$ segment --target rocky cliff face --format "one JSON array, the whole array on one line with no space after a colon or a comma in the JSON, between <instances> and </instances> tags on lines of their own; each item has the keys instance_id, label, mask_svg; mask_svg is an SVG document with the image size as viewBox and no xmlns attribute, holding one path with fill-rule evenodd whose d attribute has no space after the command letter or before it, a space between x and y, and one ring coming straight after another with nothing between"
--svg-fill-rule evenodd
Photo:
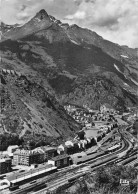
<instances>
[{"instance_id":1,"label":"rocky cliff face","mask_svg":"<svg viewBox=\"0 0 138 194\"><path fill-rule=\"evenodd\" d=\"M18 97L19 100L23 107L31 113L25 112L25 115L31 114L30 118L34 118L34 120L38 120L38 123L45 123L43 128L46 129L46 136L53 135L57 137L64 134L68 131L67 135L74 133L76 125L75 123L68 123L68 117L65 113L61 105L65 103L73 103L81 106L86 104L92 108L99 108L100 104L107 102L118 109L124 109L128 106L133 106L137 105L138 71L138 62L137 49L132 49L125 46L120 46L104 39L94 32L87 29L83 29L76 25L72 25L64 24L52 16L48 15L45 10L41 10L27 23L21 26L17 25L8 27L5 25L1 26L2 39L0 43L0 49L2 61L0 66L1 68L13 70L20 73L23 76L12 81L6 79L6 85L12 83L14 88L11 93ZM25 85L18 86L15 82L19 79L25 79ZM53 129L46 128L46 123L53 124ZM12 86L6 86L3 84L6 90L12 89ZM53 97L52 99L56 98L56 102L48 98L47 94ZM36 127L38 131L42 134L43 129ZM35 118L43 116L44 121ZM30 124L34 132L33 122ZM17 114L19 115L23 114L24 110ZM20 129L19 129L21 133L26 133ZM29 132L31 128L26 127ZM35 98L33 95L33 90L35 94ZM26 118L22 120L25 122Z\"/></svg>"}]
</instances>

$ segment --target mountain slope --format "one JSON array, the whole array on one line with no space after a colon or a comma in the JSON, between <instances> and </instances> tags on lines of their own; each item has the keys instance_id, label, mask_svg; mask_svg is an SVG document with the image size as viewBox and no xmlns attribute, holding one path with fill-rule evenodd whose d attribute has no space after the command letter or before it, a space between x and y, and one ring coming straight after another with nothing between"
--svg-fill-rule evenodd
<instances>
[{"instance_id":1,"label":"mountain slope","mask_svg":"<svg viewBox=\"0 0 138 194\"><path fill-rule=\"evenodd\" d=\"M10 133L15 133L27 140L32 138L36 140L45 139L46 142L50 142L49 137L51 141L55 138L65 139L71 136L74 137L75 133L79 128L79 126L73 119L68 116L63 108L52 95L49 94L43 86L42 82L39 83L39 80L35 80L27 78L27 76L21 74L21 73L10 70L1 69L1 91L0 95L1 99L1 109L3 132Z\"/></svg>"},{"instance_id":2,"label":"mountain slope","mask_svg":"<svg viewBox=\"0 0 138 194\"><path fill-rule=\"evenodd\" d=\"M37 114L43 115L45 122L51 123L49 124L53 126L51 133L46 127L46 123L44 125L47 135L58 137L59 136L65 136L71 134L70 129L75 130L76 124L72 121L68 124L68 118L65 112L63 118L60 116L64 112L58 102L63 105L66 103L71 103L79 105L87 105L92 108L99 108L100 104L108 103L120 110L125 109L129 106L137 106L138 64L137 50L123 46L123 47L105 40L97 34L87 29L83 29L76 25L69 26L68 24L63 24L52 16L48 15L45 10L40 10L35 17L22 26L15 26L9 30L3 29L2 34L2 39L0 43L1 60L1 68L13 70L18 72L25 76L27 80L31 80L31 86L28 90L35 90L36 94L35 101L25 88L23 88L23 92L20 90L19 100L24 99L23 106L28 107L31 113L31 118L38 120L38 124L42 122L40 118L36 119L36 115L33 115L32 110ZM47 99L45 103L41 95L41 90L56 98L56 108L52 109L55 107L55 100L50 107L47 107ZM12 93L16 96L17 95L15 89ZM20 112L18 114L22 119L22 113ZM39 128L40 135L43 131ZM59 125L59 121L64 124ZM13 83L14 87L16 88L14 81ZM38 87L36 83L40 83ZM27 104L27 100L29 101L29 105ZM57 133L55 128L59 131Z\"/></svg>"}]
</instances>

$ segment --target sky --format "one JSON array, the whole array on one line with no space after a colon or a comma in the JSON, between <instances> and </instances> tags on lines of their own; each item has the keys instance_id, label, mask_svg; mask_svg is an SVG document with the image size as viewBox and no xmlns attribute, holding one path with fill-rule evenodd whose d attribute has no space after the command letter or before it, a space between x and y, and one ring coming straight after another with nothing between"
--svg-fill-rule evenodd
<instances>
[{"instance_id":1,"label":"sky","mask_svg":"<svg viewBox=\"0 0 138 194\"><path fill-rule=\"evenodd\" d=\"M24 23L34 16L36 13L42 9L45 9L49 15L52 15L63 22L71 24L76 24L82 27L91 29L91 30L96 32L104 38L121 45L128 45L129 47L138 48L138 0L0 0L0 20L7 24Z\"/></svg>"}]
</instances>

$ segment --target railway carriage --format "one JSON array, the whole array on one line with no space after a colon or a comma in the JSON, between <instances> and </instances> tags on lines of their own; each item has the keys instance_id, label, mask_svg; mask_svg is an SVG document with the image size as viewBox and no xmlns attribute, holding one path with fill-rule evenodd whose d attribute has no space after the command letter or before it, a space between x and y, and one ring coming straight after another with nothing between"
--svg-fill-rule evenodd
<instances>
[{"instance_id":1,"label":"railway carriage","mask_svg":"<svg viewBox=\"0 0 138 194\"><path fill-rule=\"evenodd\" d=\"M35 180L39 178L41 178L45 176L49 175L57 171L57 167L50 165L46 165L40 168L34 169L24 173L19 174L19 173L11 177L8 177L7 180L8 180L10 184L9 188L10 190L14 190L18 188L21 185Z\"/></svg>"},{"instance_id":2,"label":"railway carriage","mask_svg":"<svg viewBox=\"0 0 138 194\"><path fill-rule=\"evenodd\" d=\"M120 147L121 149L122 143L119 143L107 149L107 153L111 153L119 149Z\"/></svg>"}]
</instances>

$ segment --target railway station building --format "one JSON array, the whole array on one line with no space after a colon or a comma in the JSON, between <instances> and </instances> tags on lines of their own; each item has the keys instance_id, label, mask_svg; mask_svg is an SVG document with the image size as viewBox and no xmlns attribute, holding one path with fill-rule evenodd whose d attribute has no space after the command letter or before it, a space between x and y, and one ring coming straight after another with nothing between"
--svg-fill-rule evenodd
<instances>
[{"instance_id":1,"label":"railway station building","mask_svg":"<svg viewBox=\"0 0 138 194\"><path fill-rule=\"evenodd\" d=\"M48 164L52 164L52 165L57 167L58 168L62 168L66 166L69 166L71 161L70 158L71 157L67 154L62 154L64 155L59 155L49 160L48 159Z\"/></svg>"}]
</instances>

